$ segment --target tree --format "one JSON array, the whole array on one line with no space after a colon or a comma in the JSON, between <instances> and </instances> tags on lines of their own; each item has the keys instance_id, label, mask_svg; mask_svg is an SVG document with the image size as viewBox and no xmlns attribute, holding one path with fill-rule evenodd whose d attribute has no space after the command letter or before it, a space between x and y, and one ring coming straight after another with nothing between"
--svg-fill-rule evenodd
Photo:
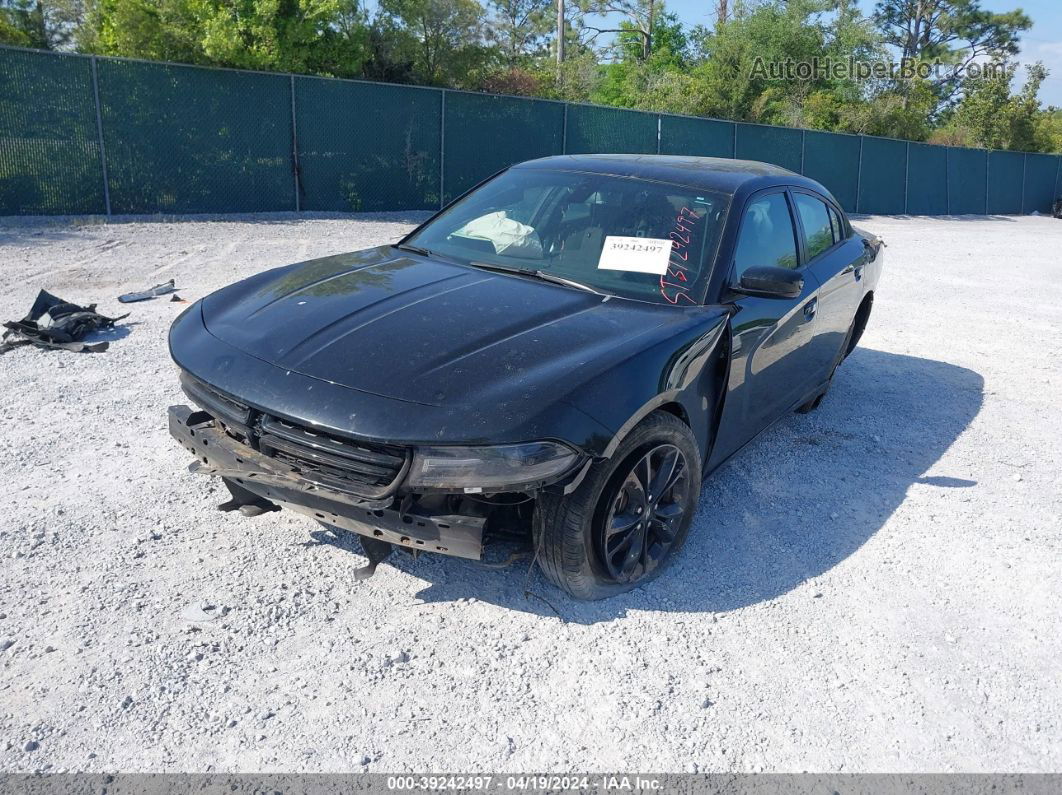
<instances>
[{"instance_id":1,"label":"tree","mask_svg":"<svg viewBox=\"0 0 1062 795\"><path fill-rule=\"evenodd\" d=\"M1047 122L1051 114L1042 110L1037 96L1041 85L1049 74L1041 62L1029 67L1026 82L1020 91L1012 94L1012 85L1017 66L1005 63L1005 69L987 78L967 78L964 87L964 95L948 122L932 139L937 142L1002 150L1031 151L1051 151L1056 145Z\"/></svg>"},{"instance_id":2,"label":"tree","mask_svg":"<svg viewBox=\"0 0 1062 795\"><path fill-rule=\"evenodd\" d=\"M620 34L637 39L640 46L642 60L647 59L652 51L653 27L658 9L657 2L662 6L662 0L581 0L580 6L581 12L609 17L620 17L621 21L617 26L609 27L583 26L589 34L588 41L593 42L601 35L611 33Z\"/></svg>"},{"instance_id":3,"label":"tree","mask_svg":"<svg viewBox=\"0 0 1062 795\"><path fill-rule=\"evenodd\" d=\"M484 55L482 45L484 11L476 0L380 0L380 9L395 19L417 41L415 61L417 76L424 83L438 85L446 82L446 78L459 79L482 61Z\"/></svg>"},{"instance_id":4,"label":"tree","mask_svg":"<svg viewBox=\"0 0 1062 795\"><path fill-rule=\"evenodd\" d=\"M555 22L553 18L554 0L489 0L488 4L491 14L490 22L487 32L487 40L499 50L499 56L509 68L524 64L533 56L544 54L545 36L555 28Z\"/></svg>"},{"instance_id":5,"label":"tree","mask_svg":"<svg viewBox=\"0 0 1062 795\"><path fill-rule=\"evenodd\" d=\"M816 94L832 96L838 105L849 105L864 100L865 87L846 77L835 77L829 73L811 72L805 76L795 75L795 79L779 79L766 70L769 64L803 63L825 58L866 60L876 56L877 41L868 32L856 9L837 10L828 0L769 0L754 7L736 3L727 22L717 23L714 29L699 28L691 35L693 48L700 62L690 73L702 86L699 95L704 103L697 112L722 118L786 124L804 124L803 109L810 97Z\"/></svg>"},{"instance_id":6,"label":"tree","mask_svg":"<svg viewBox=\"0 0 1062 795\"><path fill-rule=\"evenodd\" d=\"M887 44L897 47L903 60L937 63L945 67L944 73L934 80L943 101L952 99L962 84L962 74L969 65L989 58L995 60L1011 57L1019 53L1018 35L1032 26L1031 20L1019 9L1002 13L991 12L981 8L979 0L878 0L873 17Z\"/></svg>"},{"instance_id":7,"label":"tree","mask_svg":"<svg viewBox=\"0 0 1062 795\"><path fill-rule=\"evenodd\" d=\"M0 44L4 44L53 50L68 49L72 44L78 29L84 20L85 10L82 0L0 0Z\"/></svg>"},{"instance_id":8,"label":"tree","mask_svg":"<svg viewBox=\"0 0 1062 795\"><path fill-rule=\"evenodd\" d=\"M653 49L648 58L644 58L643 37L630 22L621 22L618 34L612 47L615 61L600 68L601 78L592 93L591 100L599 103L639 109L681 112L690 105L689 91L694 90L684 74L689 67L690 46L687 35L676 15L665 10L660 3L657 7L653 30Z\"/></svg>"},{"instance_id":9,"label":"tree","mask_svg":"<svg viewBox=\"0 0 1062 795\"><path fill-rule=\"evenodd\" d=\"M368 36L363 13L355 0L100 0L81 35L83 49L99 53L211 65L351 77L360 75L368 53Z\"/></svg>"}]
</instances>

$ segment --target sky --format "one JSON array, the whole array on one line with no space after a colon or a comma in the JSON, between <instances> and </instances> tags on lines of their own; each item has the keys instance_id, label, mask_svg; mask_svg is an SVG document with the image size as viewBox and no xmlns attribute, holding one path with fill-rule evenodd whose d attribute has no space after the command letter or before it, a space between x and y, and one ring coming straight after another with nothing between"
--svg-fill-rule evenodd
<instances>
[{"instance_id":1,"label":"sky","mask_svg":"<svg viewBox=\"0 0 1062 795\"><path fill-rule=\"evenodd\" d=\"M982 7L992 11L1003 12L1021 8L1033 21L1033 27L1022 37L1021 52L1017 59L1021 63L1034 63L1040 59L1051 72L1041 87L1040 98L1044 104L1062 107L1062 0L1026 0L1022 2L1007 2L1003 0L982 0ZM714 23L714 3L710 0L665 0L666 7L677 14L687 27L699 24L709 25ZM859 4L865 14L872 13L874 0L860 0ZM1024 83L1024 73L1020 71L1014 84Z\"/></svg>"}]
</instances>

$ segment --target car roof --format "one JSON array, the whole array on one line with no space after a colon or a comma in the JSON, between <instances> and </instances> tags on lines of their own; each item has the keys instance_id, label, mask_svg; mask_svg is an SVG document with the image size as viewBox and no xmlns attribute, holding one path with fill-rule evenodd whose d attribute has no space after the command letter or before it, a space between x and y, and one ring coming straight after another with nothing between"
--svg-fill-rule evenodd
<instances>
[{"instance_id":1,"label":"car roof","mask_svg":"<svg viewBox=\"0 0 1062 795\"><path fill-rule=\"evenodd\" d=\"M550 169L585 172L639 178L710 190L731 195L747 194L763 188L779 185L790 185L806 187L829 196L829 191L817 182L782 167L764 162L711 157L639 154L587 154L552 156L524 162L514 167L524 169Z\"/></svg>"}]
</instances>

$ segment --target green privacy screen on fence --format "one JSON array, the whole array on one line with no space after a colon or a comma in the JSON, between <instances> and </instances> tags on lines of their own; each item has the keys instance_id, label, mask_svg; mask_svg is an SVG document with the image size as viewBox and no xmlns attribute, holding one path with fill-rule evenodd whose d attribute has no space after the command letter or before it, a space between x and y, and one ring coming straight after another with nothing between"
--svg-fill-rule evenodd
<instances>
[{"instance_id":1,"label":"green privacy screen on fence","mask_svg":"<svg viewBox=\"0 0 1062 795\"><path fill-rule=\"evenodd\" d=\"M864 136L862 140L862 149L858 196L856 208L857 212L877 214L901 214L905 212L906 200L907 142L897 140Z\"/></svg>"},{"instance_id":2,"label":"green privacy screen on fence","mask_svg":"<svg viewBox=\"0 0 1062 795\"><path fill-rule=\"evenodd\" d=\"M578 104L359 81L217 69L0 47L0 215L105 213L109 214L292 211L364 211L434 209L511 163L561 153L654 153L758 160L776 164L822 182L848 211L865 213L960 214L1047 212L1062 189L1059 155L996 152Z\"/></svg>"},{"instance_id":3,"label":"green privacy screen on fence","mask_svg":"<svg viewBox=\"0 0 1062 795\"><path fill-rule=\"evenodd\" d=\"M746 160L756 160L774 164L798 173L801 171L803 131L798 129L738 123L736 135L736 158Z\"/></svg>"},{"instance_id":4,"label":"green privacy screen on fence","mask_svg":"<svg viewBox=\"0 0 1062 795\"><path fill-rule=\"evenodd\" d=\"M699 118L661 115L661 128L660 153L665 154L730 158L734 157L735 123Z\"/></svg>"},{"instance_id":5,"label":"green privacy screen on fence","mask_svg":"<svg viewBox=\"0 0 1062 795\"><path fill-rule=\"evenodd\" d=\"M947 148L912 142L909 149L909 157L907 165L907 212L912 214L939 215L948 213L948 191Z\"/></svg>"},{"instance_id":6,"label":"green privacy screen on fence","mask_svg":"<svg viewBox=\"0 0 1062 795\"><path fill-rule=\"evenodd\" d=\"M484 179L513 163L563 153L564 119L564 103L499 96L458 92L445 92L444 194L446 202L463 193Z\"/></svg>"},{"instance_id":7,"label":"green privacy screen on fence","mask_svg":"<svg viewBox=\"0 0 1062 795\"><path fill-rule=\"evenodd\" d=\"M116 60L98 59L100 105L112 211L116 213L183 213L288 210L294 205L294 183L291 165L291 118L289 78L285 76Z\"/></svg>"},{"instance_id":8,"label":"green privacy screen on fence","mask_svg":"<svg viewBox=\"0 0 1062 795\"><path fill-rule=\"evenodd\" d=\"M623 109L583 105L568 105L566 135L566 152L574 154L597 153L639 153L648 154L657 153L658 115Z\"/></svg>"},{"instance_id":9,"label":"green privacy screen on fence","mask_svg":"<svg viewBox=\"0 0 1062 795\"><path fill-rule=\"evenodd\" d=\"M1061 158L1055 155L1030 153L1026 156L1024 188L1023 212L1029 212L1050 206L1058 194L1055 189L1055 182L1059 175ZM1053 168L1056 172L1054 177L1050 174Z\"/></svg>"},{"instance_id":10,"label":"green privacy screen on fence","mask_svg":"<svg viewBox=\"0 0 1062 795\"><path fill-rule=\"evenodd\" d=\"M969 149L947 148L947 192L949 204L949 212L956 214L981 214L987 212L987 152Z\"/></svg>"},{"instance_id":11,"label":"green privacy screen on fence","mask_svg":"<svg viewBox=\"0 0 1062 795\"><path fill-rule=\"evenodd\" d=\"M806 131L804 143L804 164L803 173L823 184L846 209L854 210L856 202L860 157L860 138L856 136L810 131Z\"/></svg>"},{"instance_id":12,"label":"green privacy screen on fence","mask_svg":"<svg viewBox=\"0 0 1062 795\"><path fill-rule=\"evenodd\" d=\"M300 185L300 209L324 211L370 211L438 208L439 199L439 157L441 142L441 99L438 92L425 89L305 77L295 78L295 99Z\"/></svg>"},{"instance_id":13,"label":"green privacy screen on fence","mask_svg":"<svg viewBox=\"0 0 1062 795\"><path fill-rule=\"evenodd\" d=\"M1025 157L1022 153L993 151L988 154L986 181L988 212L994 214L1016 214L1021 213L1024 178Z\"/></svg>"},{"instance_id":14,"label":"green privacy screen on fence","mask_svg":"<svg viewBox=\"0 0 1062 795\"><path fill-rule=\"evenodd\" d=\"M83 58L62 58L30 51L0 50L0 214L101 213L105 211L102 167L95 110L91 61Z\"/></svg>"}]
</instances>

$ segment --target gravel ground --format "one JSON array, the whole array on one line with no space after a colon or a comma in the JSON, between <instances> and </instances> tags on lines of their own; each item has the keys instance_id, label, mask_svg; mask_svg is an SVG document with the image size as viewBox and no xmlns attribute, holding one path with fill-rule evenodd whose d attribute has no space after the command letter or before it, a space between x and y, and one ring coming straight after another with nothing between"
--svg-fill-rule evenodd
<instances>
[{"instance_id":1,"label":"gravel ground","mask_svg":"<svg viewBox=\"0 0 1062 795\"><path fill-rule=\"evenodd\" d=\"M458 559L401 556L368 581L356 584L349 573L364 562L357 542L285 513L250 519L214 511L223 490L185 472L189 457L166 434L165 407L181 401L164 334L182 305L161 300L135 305L107 353L94 355L19 349L0 358L0 770L180 771L631 770L655 771L1062 771L1062 576L1060 324L1062 223L1048 218L870 218L859 223L887 239L886 269L867 333L818 412L783 420L709 479L688 547L670 575L643 590L602 603L572 603L534 574L525 597L526 566L493 571ZM393 240L417 218L393 214L352 219L238 218L173 222L6 221L0 224L0 318L21 318L39 287L117 315L117 295L174 277L189 300L259 269Z\"/></svg>"}]
</instances>

